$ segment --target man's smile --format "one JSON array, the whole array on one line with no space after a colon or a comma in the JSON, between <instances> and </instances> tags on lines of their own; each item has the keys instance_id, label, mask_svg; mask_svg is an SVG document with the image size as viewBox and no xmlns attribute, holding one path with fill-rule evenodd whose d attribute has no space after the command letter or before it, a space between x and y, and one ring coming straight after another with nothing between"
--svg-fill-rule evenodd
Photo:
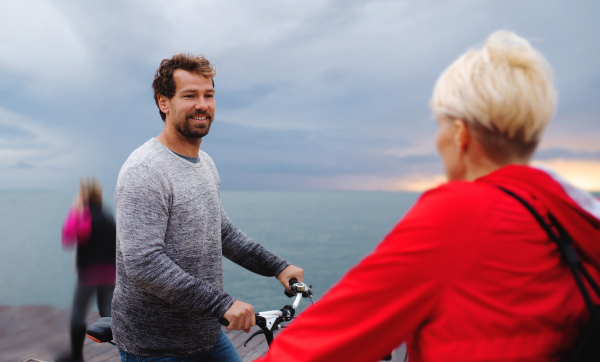
<instances>
[{"instance_id":1,"label":"man's smile","mask_svg":"<svg viewBox=\"0 0 600 362\"><path fill-rule=\"evenodd\" d=\"M212 118L207 115L197 115L193 116L189 116L188 118L200 124L210 123L211 119Z\"/></svg>"}]
</instances>

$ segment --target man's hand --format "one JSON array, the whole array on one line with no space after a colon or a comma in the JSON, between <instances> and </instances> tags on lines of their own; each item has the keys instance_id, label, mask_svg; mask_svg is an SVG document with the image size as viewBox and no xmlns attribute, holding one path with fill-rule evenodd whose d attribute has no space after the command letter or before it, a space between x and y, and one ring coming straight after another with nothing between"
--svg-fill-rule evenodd
<instances>
[{"instance_id":1,"label":"man's hand","mask_svg":"<svg viewBox=\"0 0 600 362\"><path fill-rule=\"evenodd\" d=\"M229 325L225 329L232 330L244 330L247 334L250 330L250 327L254 326L256 322L253 306L247 303L237 300L233 304L225 313L223 317L229 321Z\"/></svg>"},{"instance_id":2,"label":"man's hand","mask_svg":"<svg viewBox=\"0 0 600 362\"><path fill-rule=\"evenodd\" d=\"M290 265L284 269L277 277L277 278L286 290L290 291L289 280L295 277L299 282L303 282L303 269L297 267L293 265Z\"/></svg>"}]
</instances>

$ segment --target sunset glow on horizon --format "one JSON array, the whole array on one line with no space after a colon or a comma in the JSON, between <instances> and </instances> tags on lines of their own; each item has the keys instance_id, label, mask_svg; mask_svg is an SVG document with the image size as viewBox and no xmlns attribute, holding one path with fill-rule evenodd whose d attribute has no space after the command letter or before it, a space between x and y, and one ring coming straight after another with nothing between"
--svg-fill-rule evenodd
<instances>
[{"instance_id":1,"label":"sunset glow on horizon","mask_svg":"<svg viewBox=\"0 0 600 362\"><path fill-rule=\"evenodd\" d=\"M532 162L532 166L542 165L555 171L570 183L579 188L591 192L600 192L600 161L596 160L578 160L556 159L552 160L536 161ZM446 176L439 174L433 174L429 175L423 174L411 174L410 176L395 179L386 183L382 183L382 191L395 191L422 192L434 188L447 181Z\"/></svg>"},{"instance_id":2,"label":"sunset glow on horizon","mask_svg":"<svg viewBox=\"0 0 600 362\"><path fill-rule=\"evenodd\" d=\"M556 159L555 160L535 161L531 164L536 165L542 165L552 169L557 172L570 183L577 187L590 192L600 192L600 161L596 160L580 160Z\"/></svg>"}]
</instances>

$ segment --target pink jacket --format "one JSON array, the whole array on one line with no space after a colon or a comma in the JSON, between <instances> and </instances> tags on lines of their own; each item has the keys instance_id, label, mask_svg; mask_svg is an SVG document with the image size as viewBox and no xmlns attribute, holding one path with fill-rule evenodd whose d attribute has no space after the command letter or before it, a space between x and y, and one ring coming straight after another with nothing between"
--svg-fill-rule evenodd
<instances>
[{"instance_id":1,"label":"pink jacket","mask_svg":"<svg viewBox=\"0 0 600 362\"><path fill-rule=\"evenodd\" d=\"M63 224L62 231L62 244L63 248L67 248L76 247L77 245L85 243L89 238L91 234L91 215L87 207L79 209L72 207L69 212Z\"/></svg>"}]
</instances>

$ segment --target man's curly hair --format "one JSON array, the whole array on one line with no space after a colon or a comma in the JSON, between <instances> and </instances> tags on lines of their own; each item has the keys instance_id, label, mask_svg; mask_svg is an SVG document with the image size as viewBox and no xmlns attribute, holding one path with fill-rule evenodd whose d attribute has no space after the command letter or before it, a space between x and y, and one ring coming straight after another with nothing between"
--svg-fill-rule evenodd
<instances>
[{"instance_id":1,"label":"man's curly hair","mask_svg":"<svg viewBox=\"0 0 600 362\"><path fill-rule=\"evenodd\" d=\"M175 54L171 59L163 59L159 67L156 71L154 80L152 84L154 92L154 101L158 107L158 94L163 95L170 99L175 95L176 85L173 76L175 70L180 69L195 73L213 79L213 87L214 85L214 77L218 74L216 69L202 54L196 55L188 53ZM166 119L166 114L162 112L159 107L159 112L163 121Z\"/></svg>"}]
</instances>

